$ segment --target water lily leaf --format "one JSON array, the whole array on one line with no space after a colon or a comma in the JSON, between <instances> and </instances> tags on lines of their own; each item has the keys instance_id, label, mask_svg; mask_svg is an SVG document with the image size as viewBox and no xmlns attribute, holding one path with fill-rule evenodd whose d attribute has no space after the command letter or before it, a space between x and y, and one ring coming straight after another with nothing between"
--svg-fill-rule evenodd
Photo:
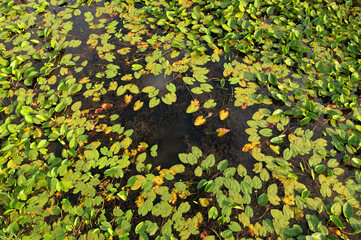
<instances>
[{"instance_id":1,"label":"water lily leaf","mask_svg":"<svg viewBox=\"0 0 361 240\"><path fill-rule=\"evenodd\" d=\"M202 207L207 207L210 203L208 199L206 198L199 198L199 202Z\"/></svg>"},{"instance_id":2,"label":"water lily leaf","mask_svg":"<svg viewBox=\"0 0 361 240\"><path fill-rule=\"evenodd\" d=\"M196 98L195 100L192 100L190 105L187 107L186 111L187 113L191 113L195 112L199 110L199 102Z\"/></svg>"},{"instance_id":3,"label":"water lily leaf","mask_svg":"<svg viewBox=\"0 0 361 240\"><path fill-rule=\"evenodd\" d=\"M153 86L147 86L148 87L144 87L142 90L142 92L146 93L150 93L155 91L157 89Z\"/></svg>"},{"instance_id":4,"label":"water lily leaf","mask_svg":"<svg viewBox=\"0 0 361 240\"><path fill-rule=\"evenodd\" d=\"M190 90L195 94L202 94L203 93L203 89L200 87L195 87Z\"/></svg>"},{"instance_id":5,"label":"water lily leaf","mask_svg":"<svg viewBox=\"0 0 361 240\"><path fill-rule=\"evenodd\" d=\"M229 111L222 109L219 114L221 120L225 120L228 116L229 115Z\"/></svg>"},{"instance_id":6,"label":"water lily leaf","mask_svg":"<svg viewBox=\"0 0 361 240\"><path fill-rule=\"evenodd\" d=\"M213 88L213 86L209 84L201 83L203 84L200 84L201 89L206 92L211 92Z\"/></svg>"},{"instance_id":7,"label":"water lily leaf","mask_svg":"<svg viewBox=\"0 0 361 240\"><path fill-rule=\"evenodd\" d=\"M127 74L121 77L122 82L123 81L129 81L133 79L133 75L131 74Z\"/></svg>"},{"instance_id":8,"label":"water lily leaf","mask_svg":"<svg viewBox=\"0 0 361 240\"><path fill-rule=\"evenodd\" d=\"M272 129L266 128L262 129L259 131L260 134L266 137L271 137L272 135Z\"/></svg>"},{"instance_id":9,"label":"water lily leaf","mask_svg":"<svg viewBox=\"0 0 361 240\"><path fill-rule=\"evenodd\" d=\"M199 116L195 119L194 125L196 126L199 126L205 123L206 121L206 120L203 116L203 115Z\"/></svg>"},{"instance_id":10,"label":"water lily leaf","mask_svg":"<svg viewBox=\"0 0 361 240\"><path fill-rule=\"evenodd\" d=\"M128 54L131 50L131 48L130 47L127 47L117 50L118 53L122 55L124 55Z\"/></svg>"},{"instance_id":11,"label":"water lily leaf","mask_svg":"<svg viewBox=\"0 0 361 240\"><path fill-rule=\"evenodd\" d=\"M151 153L150 153L152 157L156 157L157 155L158 145L153 145L150 149Z\"/></svg>"},{"instance_id":12,"label":"water lily leaf","mask_svg":"<svg viewBox=\"0 0 361 240\"><path fill-rule=\"evenodd\" d=\"M135 102L134 107L133 106L134 111L138 111L141 107L142 109L142 107L144 104L145 103L139 100Z\"/></svg>"},{"instance_id":13,"label":"water lily leaf","mask_svg":"<svg viewBox=\"0 0 361 240\"><path fill-rule=\"evenodd\" d=\"M234 237L233 236L232 231L230 230L224 230L226 231L222 231L220 235L224 238L227 239Z\"/></svg>"},{"instance_id":14,"label":"water lily leaf","mask_svg":"<svg viewBox=\"0 0 361 240\"><path fill-rule=\"evenodd\" d=\"M172 103L176 102L177 98L176 94L173 92L169 93L168 93L163 97L161 98L163 102L167 104L167 105L171 105Z\"/></svg>"},{"instance_id":15,"label":"water lily leaf","mask_svg":"<svg viewBox=\"0 0 361 240\"><path fill-rule=\"evenodd\" d=\"M139 64L133 64L132 66L132 70L135 71L137 71L143 68L143 66Z\"/></svg>"},{"instance_id":16,"label":"water lily leaf","mask_svg":"<svg viewBox=\"0 0 361 240\"><path fill-rule=\"evenodd\" d=\"M202 168L207 169L208 169L214 166L215 162L215 158L213 154L210 154L206 159L202 161L201 166Z\"/></svg>"},{"instance_id":17,"label":"water lily leaf","mask_svg":"<svg viewBox=\"0 0 361 240\"><path fill-rule=\"evenodd\" d=\"M243 230L239 223L235 222L236 221L231 221L229 225L229 229L233 231L234 232L239 232Z\"/></svg>"},{"instance_id":18,"label":"water lily leaf","mask_svg":"<svg viewBox=\"0 0 361 240\"><path fill-rule=\"evenodd\" d=\"M216 207L214 206L210 208L208 212L208 218L211 219L217 219L218 215L218 211Z\"/></svg>"},{"instance_id":19,"label":"water lily leaf","mask_svg":"<svg viewBox=\"0 0 361 240\"><path fill-rule=\"evenodd\" d=\"M175 93L176 91L176 86L172 83L170 83L166 85L167 90L170 92Z\"/></svg>"},{"instance_id":20,"label":"water lily leaf","mask_svg":"<svg viewBox=\"0 0 361 240\"><path fill-rule=\"evenodd\" d=\"M270 140L271 143L275 144L279 144L283 143L283 137L277 136L279 137L275 137Z\"/></svg>"},{"instance_id":21,"label":"water lily leaf","mask_svg":"<svg viewBox=\"0 0 361 240\"><path fill-rule=\"evenodd\" d=\"M194 78L190 77L183 77L182 79L184 82L185 83L188 85L193 85L196 80Z\"/></svg>"},{"instance_id":22,"label":"water lily leaf","mask_svg":"<svg viewBox=\"0 0 361 240\"><path fill-rule=\"evenodd\" d=\"M217 169L222 172L227 168L228 164L228 160L226 159L225 159L221 161L217 164Z\"/></svg>"},{"instance_id":23,"label":"water lily leaf","mask_svg":"<svg viewBox=\"0 0 361 240\"><path fill-rule=\"evenodd\" d=\"M219 128L215 131L219 134L216 135L219 137L221 137L230 131L230 129L223 128Z\"/></svg>"},{"instance_id":24,"label":"water lily leaf","mask_svg":"<svg viewBox=\"0 0 361 240\"><path fill-rule=\"evenodd\" d=\"M268 197L267 193L264 193L260 195L257 200L258 204L262 206L266 205L268 202Z\"/></svg>"},{"instance_id":25,"label":"water lily leaf","mask_svg":"<svg viewBox=\"0 0 361 240\"><path fill-rule=\"evenodd\" d=\"M203 106L205 108L211 108L215 107L217 103L213 100L215 99L210 99L206 101Z\"/></svg>"},{"instance_id":26,"label":"water lily leaf","mask_svg":"<svg viewBox=\"0 0 361 240\"><path fill-rule=\"evenodd\" d=\"M152 108L158 105L159 105L160 101L160 99L156 97L153 97L149 102L149 107Z\"/></svg>"},{"instance_id":27,"label":"water lily leaf","mask_svg":"<svg viewBox=\"0 0 361 240\"><path fill-rule=\"evenodd\" d=\"M195 176L199 177L202 176L203 172L201 167L199 166L198 165L194 171Z\"/></svg>"},{"instance_id":28,"label":"water lily leaf","mask_svg":"<svg viewBox=\"0 0 361 240\"><path fill-rule=\"evenodd\" d=\"M129 104L131 101L133 97L132 95L128 95L128 94L124 96L124 100L125 104Z\"/></svg>"}]
</instances>

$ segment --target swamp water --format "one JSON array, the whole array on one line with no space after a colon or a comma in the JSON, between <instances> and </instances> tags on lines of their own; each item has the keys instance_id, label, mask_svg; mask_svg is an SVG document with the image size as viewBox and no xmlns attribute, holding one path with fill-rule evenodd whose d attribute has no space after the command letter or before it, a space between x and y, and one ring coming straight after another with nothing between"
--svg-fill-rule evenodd
<instances>
[{"instance_id":1,"label":"swamp water","mask_svg":"<svg viewBox=\"0 0 361 240\"><path fill-rule=\"evenodd\" d=\"M2 54L1 126L0 211L1 236L11 239L18 235L28 239L39 239L43 236L52 239L242 239L250 238L266 239L357 239L361 228L359 196L361 180L359 143L361 139L357 108L350 104L359 102L359 96L347 94L339 99L331 96L337 91L331 75L326 76L328 52L309 41L309 27L302 24L278 27L286 22L281 17L293 10L309 14L309 7L321 12L321 5L308 6L306 2L286 10L281 6L265 6L262 12L270 15L265 22L257 10L262 4L258 1L234 8L231 2L211 3L184 1L137 2L129 1L52 1L30 1L4 2L1 6L5 17L1 18ZM358 89L358 70L350 73L353 83L341 90L340 94ZM348 107L340 106L340 100L349 101ZM344 60L357 68L350 56ZM330 84L322 85L323 74ZM345 108L352 109L344 115Z\"/></svg>"}]
</instances>

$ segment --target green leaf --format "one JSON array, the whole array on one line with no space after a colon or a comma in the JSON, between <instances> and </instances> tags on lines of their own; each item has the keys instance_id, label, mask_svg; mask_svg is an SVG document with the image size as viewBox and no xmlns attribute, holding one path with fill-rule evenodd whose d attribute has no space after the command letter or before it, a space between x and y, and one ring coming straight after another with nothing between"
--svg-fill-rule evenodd
<instances>
[{"instance_id":1,"label":"green leaf","mask_svg":"<svg viewBox=\"0 0 361 240\"><path fill-rule=\"evenodd\" d=\"M343 213L346 218L349 219L353 216L354 212L354 211L351 205L347 202L343 205Z\"/></svg>"},{"instance_id":2,"label":"green leaf","mask_svg":"<svg viewBox=\"0 0 361 240\"><path fill-rule=\"evenodd\" d=\"M271 143L275 144L279 144L283 143L283 138L279 136L277 137L275 137L270 140Z\"/></svg>"},{"instance_id":3,"label":"green leaf","mask_svg":"<svg viewBox=\"0 0 361 240\"><path fill-rule=\"evenodd\" d=\"M139 64L133 64L132 66L132 70L135 71L137 71L143 68L143 66Z\"/></svg>"},{"instance_id":4,"label":"green leaf","mask_svg":"<svg viewBox=\"0 0 361 240\"><path fill-rule=\"evenodd\" d=\"M271 137L272 135L272 129L268 128L263 128L265 129L261 129L259 132L260 134L266 137Z\"/></svg>"},{"instance_id":5,"label":"green leaf","mask_svg":"<svg viewBox=\"0 0 361 240\"><path fill-rule=\"evenodd\" d=\"M267 193L264 193L259 196L257 201L259 205L263 206L267 204L268 202L268 197Z\"/></svg>"},{"instance_id":6,"label":"green leaf","mask_svg":"<svg viewBox=\"0 0 361 240\"><path fill-rule=\"evenodd\" d=\"M209 84L203 83L201 84L200 85L201 89L205 92L211 92L213 88L213 86Z\"/></svg>"},{"instance_id":7,"label":"green leaf","mask_svg":"<svg viewBox=\"0 0 361 240\"><path fill-rule=\"evenodd\" d=\"M326 166L322 164L318 165L317 165L314 170L315 172L319 174L326 170Z\"/></svg>"},{"instance_id":8,"label":"green leaf","mask_svg":"<svg viewBox=\"0 0 361 240\"><path fill-rule=\"evenodd\" d=\"M334 215L330 215L330 219L338 228L343 229L344 227L343 223L341 221L338 217Z\"/></svg>"},{"instance_id":9,"label":"green leaf","mask_svg":"<svg viewBox=\"0 0 361 240\"><path fill-rule=\"evenodd\" d=\"M222 232L221 233L220 235L224 238L227 239L233 237L232 231L230 230L226 230Z\"/></svg>"},{"instance_id":10,"label":"green leaf","mask_svg":"<svg viewBox=\"0 0 361 240\"><path fill-rule=\"evenodd\" d=\"M206 101L203 106L205 107L203 108L211 108L215 107L217 103L213 100L215 99L210 99Z\"/></svg>"},{"instance_id":11,"label":"green leaf","mask_svg":"<svg viewBox=\"0 0 361 240\"><path fill-rule=\"evenodd\" d=\"M211 219L216 219L218 216L218 211L216 207L214 206L210 208L208 212L208 218Z\"/></svg>"},{"instance_id":12,"label":"green leaf","mask_svg":"<svg viewBox=\"0 0 361 240\"><path fill-rule=\"evenodd\" d=\"M149 102L149 106L150 108L154 108L155 106L159 105L160 101L160 99L156 97L153 97Z\"/></svg>"},{"instance_id":13,"label":"green leaf","mask_svg":"<svg viewBox=\"0 0 361 240\"><path fill-rule=\"evenodd\" d=\"M301 196L302 199L306 199L310 194L310 191L309 191L305 189L305 190L302 191Z\"/></svg>"},{"instance_id":14,"label":"green leaf","mask_svg":"<svg viewBox=\"0 0 361 240\"><path fill-rule=\"evenodd\" d=\"M172 83L170 83L166 85L167 90L170 92L175 93L176 91L176 86Z\"/></svg>"},{"instance_id":15,"label":"green leaf","mask_svg":"<svg viewBox=\"0 0 361 240\"><path fill-rule=\"evenodd\" d=\"M226 159L225 159L221 161L217 164L217 169L222 172L227 168L228 164L228 160Z\"/></svg>"},{"instance_id":16,"label":"green leaf","mask_svg":"<svg viewBox=\"0 0 361 240\"><path fill-rule=\"evenodd\" d=\"M300 126L302 126L308 123L309 121L310 123L311 118L310 117L307 117L303 118L300 122Z\"/></svg>"},{"instance_id":17,"label":"green leaf","mask_svg":"<svg viewBox=\"0 0 361 240\"><path fill-rule=\"evenodd\" d=\"M231 221L229 225L229 229L233 231L234 232L238 232L242 231L242 228L239 223L235 222L236 221Z\"/></svg>"}]
</instances>

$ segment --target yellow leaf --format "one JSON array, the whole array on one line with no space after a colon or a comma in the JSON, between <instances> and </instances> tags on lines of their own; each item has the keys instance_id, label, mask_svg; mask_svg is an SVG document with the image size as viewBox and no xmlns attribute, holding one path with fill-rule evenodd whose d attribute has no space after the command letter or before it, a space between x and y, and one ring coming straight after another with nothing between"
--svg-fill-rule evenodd
<instances>
[{"instance_id":1,"label":"yellow leaf","mask_svg":"<svg viewBox=\"0 0 361 240\"><path fill-rule=\"evenodd\" d=\"M145 200L142 196L138 196L136 202L137 207L140 207L145 201Z\"/></svg>"},{"instance_id":2,"label":"yellow leaf","mask_svg":"<svg viewBox=\"0 0 361 240\"><path fill-rule=\"evenodd\" d=\"M130 52L131 48L127 47L117 50L118 53L122 55L125 55Z\"/></svg>"},{"instance_id":3,"label":"yellow leaf","mask_svg":"<svg viewBox=\"0 0 361 240\"><path fill-rule=\"evenodd\" d=\"M162 185L164 182L164 181L163 177L159 176L157 176L152 179L152 180L154 184L158 185Z\"/></svg>"},{"instance_id":4,"label":"yellow leaf","mask_svg":"<svg viewBox=\"0 0 361 240\"><path fill-rule=\"evenodd\" d=\"M126 104L129 104L130 103L132 99L132 95L128 95L128 94L124 96L124 100Z\"/></svg>"},{"instance_id":5,"label":"yellow leaf","mask_svg":"<svg viewBox=\"0 0 361 240\"><path fill-rule=\"evenodd\" d=\"M284 203L290 206L296 205L295 204L295 197L291 195L288 195L283 198L282 199Z\"/></svg>"},{"instance_id":6,"label":"yellow leaf","mask_svg":"<svg viewBox=\"0 0 361 240\"><path fill-rule=\"evenodd\" d=\"M132 187L131 186L131 190L136 190L140 188L146 180L146 178L145 177L140 175L136 175L136 181Z\"/></svg>"},{"instance_id":7,"label":"yellow leaf","mask_svg":"<svg viewBox=\"0 0 361 240\"><path fill-rule=\"evenodd\" d=\"M136 101L133 108L135 112L136 111L139 110L141 107L142 109L142 107L144 103L145 102L143 102L139 100L137 101Z\"/></svg>"},{"instance_id":8,"label":"yellow leaf","mask_svg":"<svg viewBox=\"0 0 361 240\"><path fill-rule=\"evenodd\" d=\"M128 74L124 75L121 79L123 81L128 81L132 80L133 77L132 74Z\"/></svg>"},{"instance_id":9,"label":"yellow leaf","mask_svg":"<svg viewBox=\"0 0 361 240\"><path fill-rule=\"evenodd\" d=\"M229 115L229 111L225 110L221 110L219 114L221 120L225 120L228 116Z\"/></svg>"},{"instance_id":10,"label":"yellow leaf","mask_svg":"<svg viewBox=\"0 0 361 240\"><path fill-rule=\"evenodd\" d=\"M111 108L113 105L114 104L108 103L103 103L101 106L101 107L103 110L107 110Z\"/></svg>"},{"instance_id":11,"label":"yellow leaf","mask_svg":"<svg viewBox=\"0 0 361 240\"><path fill-rule=\"evenodd\" d=\"M199 106L200 104L198 100L196 99L192 100L191 99L191 104L194 105Z\"/></svg>"},{"instance_id":12,"label":"yellow leaf","mask_svg":"<svg viewBox=\"0 0 361 240\"><path fill-rule=\"evenodd\" d=\"M206 198L199 198L199 202L202 207L206 207L210 204L208 199Z\"/></svg>"},{"instance_id":13,"label":"yellow leaf","mask_svg":"<svg viewBox=\"0 0 361 240\"><path fill-rule=\"evenodd\" d=\"M146 148L148 148L148 144L144 142L140 142L140 143L137 148L137 151L142 152L140 151L145 151Z\"/></svg>"},{"instance_id":14,"label":"yellow leaf","mask_svg":"<svg viewBox=\"0 0 361 240\"><path fill-rule=\"evenodd\" d=\"M105 128L104 133L107 134L108 134L112 132L112 128L108 126L108 127Z\"/></svg>"},{"instance_id":15,"label":"yellow leaf","mask_svg":"<svg viewBox=\"0 0 361 240\"><path fill-rule=\"evenodd\" d=\"M243 152L249 152L247 151L251 150L256 146L260 144L260 142L258 141L254 142L250 143L252 144L245 144L243 148L242 149Z\"/></svg>"},{"instance_id":16,"label":"yellow leaf","mask_svg":"<svg viewBox=\"0 0 361 240\"><path fill-rule=\"evenodd\" d=\"M199 116L195 119L194 125L196 126L199 126L205 123L206 121L206 120L203 116L203 115Z\"/></svg>"},{"instance_id":17,"label":"yellow leaf","mask_svg":"<svg viewBox=\"0 0 361 240\"><path fill-rule=\"evenodd\" d=\"M171 196L172 194L173 198L167 202L171 203L169 204L175 204L177 200L177 194L175 192L171 192Z\"/></svg>"},{"instance_id":18,"label":"yellow leaf","mask_svg":"<svg viewBox=\"0 0 361 240\"><path fill-rule=\"evenodd\" d=\"M219 128L215 131L218 132L217 136L220 137L224 135L230 131L230 129L223 128Z\"/></svg>"},{"instance_id":19,"label":"yellow leaf","mask_svg":"<svg viewBox=\"0 0 361 240\"><path fill-rule=\"evenodd\" d=\"M232 70L227 70L226 68L223 72L223 76L226 77L227 77L232 74Z\"/></svg>"},{"instance_id":20,"label":"yellow leaf","mask_svg":"<svg viewBox=\"0 0 361 240\"><path fill-rule=\"evenodd\" d=\"M90 82L90 81L89 77L86 77L82 78L79 82L80 84L84 84Z\"/></svg>"}]
</instances>

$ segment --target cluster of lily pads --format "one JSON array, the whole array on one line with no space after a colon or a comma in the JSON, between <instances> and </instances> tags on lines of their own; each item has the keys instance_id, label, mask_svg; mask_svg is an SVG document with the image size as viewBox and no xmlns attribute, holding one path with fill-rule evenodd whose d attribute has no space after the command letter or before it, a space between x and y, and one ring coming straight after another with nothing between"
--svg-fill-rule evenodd
<instances>
[{"instance_id":1,"label":"cluster of lily pads","mask_svg":"<svg viewBox=\"0 0 361 240\"><path fill-rule=\"evenodd\" d=\"M34 0L20 1L2 0L0 7L0 239L207 239L359 239L361 235L361 155L360 71L361 67L361 4L351 0L264 0L159 1L137 0L113 1L87 0ZM238 147L245 159L232 159L214 152L205 145L189 144L187 151L178 154L178 163L168 168L153 166L151 161L159 155L157 142L146 142L135 137L138 129L126 128L125 115L130 108L136 113L156 109L162 106L175 107L185 115L189 115L196 130L204 134L207 124L222 142L240 126L248 126L241 130L249 137L244 145ZM237 126L229 119L237 112L244 113L246 120ZM176 106L182 100L184 105Z\"/></svg>"}]
</instances>

